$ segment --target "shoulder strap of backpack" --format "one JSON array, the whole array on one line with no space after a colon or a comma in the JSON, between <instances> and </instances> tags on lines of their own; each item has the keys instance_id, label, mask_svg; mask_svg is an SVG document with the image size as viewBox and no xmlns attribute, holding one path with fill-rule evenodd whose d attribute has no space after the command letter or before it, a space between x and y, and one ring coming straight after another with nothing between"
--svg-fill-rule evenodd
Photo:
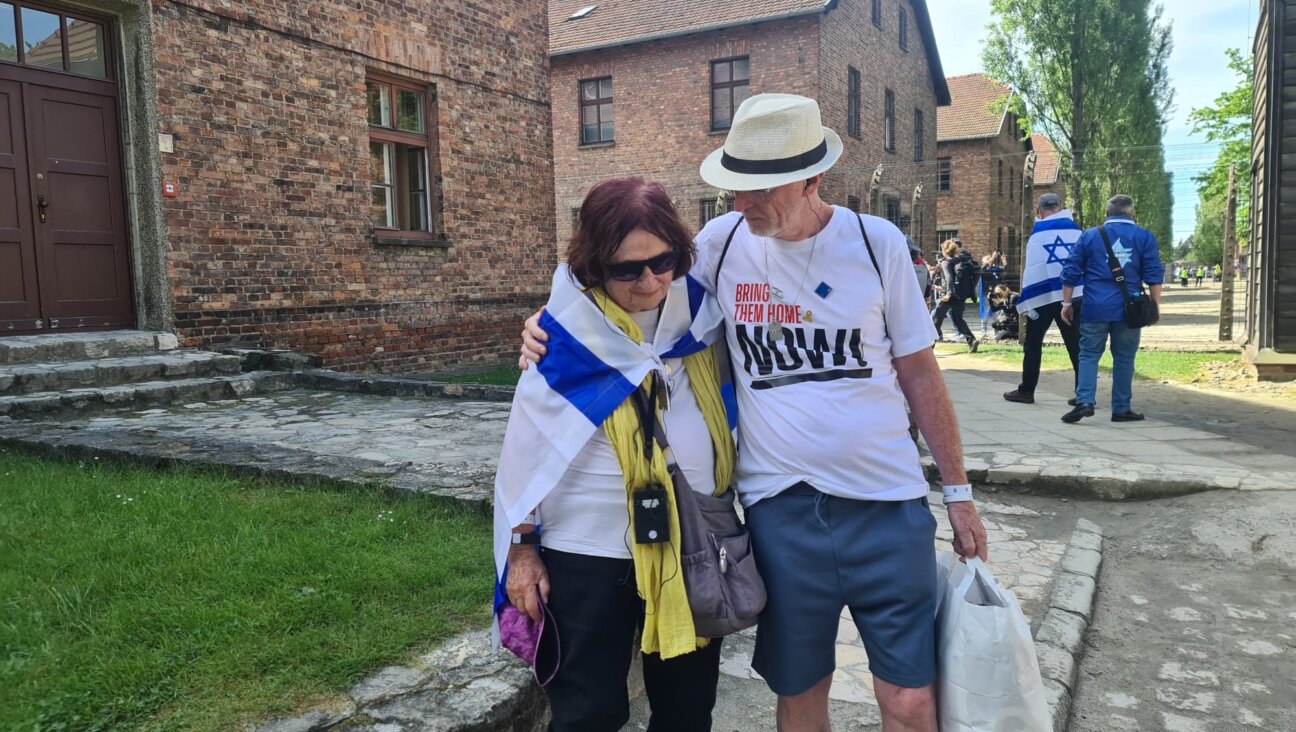
<instances>
[{"instance_id":1,"label":"shoulder strap of backpack","mask_svg":"<svg viewBox=\"0 0 1296 732\"><path fill-rule=\"evenodd\" d=\"M863 241L866 247L871 261L879 277L883 295L882 313L883 319L884 333L890 341L889 329L886 319L886 296L885 279L882 274L876 255L867 234L863 221L862 215L857 215L857 222L859 225Z\"/></svg>"},{"instance_id":2,"label":"shoulder strap of backpack","mask_svg":"<svg viewBox=\"0 0 1296 732\"><path fill-rule=\"evenodd\" d=\"M726 240L717 264L714 276L715 282L715 287L717 294L720 290L720 273L731 244L736 232L746 218L741 216L738 221L730 232Z\"/></svg>"}]
</instances>

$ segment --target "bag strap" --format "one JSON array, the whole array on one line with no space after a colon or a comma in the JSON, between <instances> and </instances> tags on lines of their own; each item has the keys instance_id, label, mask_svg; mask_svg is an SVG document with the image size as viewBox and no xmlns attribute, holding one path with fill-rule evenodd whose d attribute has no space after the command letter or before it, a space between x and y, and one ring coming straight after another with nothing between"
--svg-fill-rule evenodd
<instances>
[{"instance_id":1,"label":"bag strap","mask_svg":"<svg viewBox=\"0 0 1296 732\"><path fill-rule=\"evenodd\" d=\"M1133 297L1129 293L1128 289L1125 285L1126 279L1123 268L1115 256L1112 244L1105 225L1098 228L1099 232L1103 240L1105 247L1111 272L1122 292L1127 305L1133 301ZM1140 281L1139 286L1141 296L1143 293L1143 287Z\"/></svg>"},{"instance_id":2,"label":"bag strap","mask_svg":"<svg viewBox=\"0 0 1296 732\"><path fill-rule=\"evenodd\" d=\"M862 215L857 214L857 221L859 225L863 241L867 249L871 261L878 276L883 295L883 301L881 310L883 319L884 333L889 341L891 339L886 318L886 296L885 279L882 274L878 261L865 229Z\"/></svg>"}]
</instances>

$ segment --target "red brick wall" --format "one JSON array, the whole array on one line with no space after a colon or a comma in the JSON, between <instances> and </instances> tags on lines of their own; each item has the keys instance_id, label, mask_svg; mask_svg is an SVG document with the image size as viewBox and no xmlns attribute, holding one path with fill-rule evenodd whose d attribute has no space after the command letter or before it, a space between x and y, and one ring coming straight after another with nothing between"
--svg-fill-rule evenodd
<instances>
[{"instance_id":1,"label":"red brick wall","mask_svg":"<svg viewBox=\"0 0 1296 732\"><path fill-rule=\"evenodd\" d=\"M280 347L321 355L330 368L395 370L443 367L498 360L514 353L519 322L545 300L553 264L553 212L546 3L539 0L439 3L381 0L251 1L232 5L218 0L154 1L157 83L162 131L174 135L176 153L164 155L164 175L179 185L180 197L167 200L168 261L177 330L187 345L213 348L234 344ZM364 83L369 69L434 86L440 225L450 248L375 246L369 222L370 176Z\"/></svg>"},{"instance_id":2,"label":"red brick wall","mask_svg":"<svg viewBox=\"0 0 1296 732\"><path fill-rule=\"evenodd\" d=\"M1024 142L1013 137L1010 124L1005 124L1002 133L995 138L939 143L938 156L951 158L951 192L938 195L938 230L957 229L966 249L979 258L993 251L1000 241L1005 252L1010 255L1009 272L1020 269L1009 246L1009 228L1021 231L1023 206L1021 176L1027 152ZM1004 182L1001 194L998 181L1000 160L1004 169Z\"/></svg>"},{"instance_id":3,"label":"red brick wall","mask_svg":"<svg viewBox=\"0 0 1296 732\"><path fill-rule=\"evenodd\" d=\"M686 222L695 227L699 221L699 199L716 197L717 191L703 183L697 172L703 158L724 142L724 133L710 133L710 61L741 56L750 56L751 93L781 92L816 96L817 18L808 17L553 58L550 91L553 101L553 141L558 242L561 250L572 235L571 209L578 208L588 188L602 179L631 174L662 182L670 190ZM610 146L580 146L578 81L610 75L613 80L615 143Z\"/></svg>"},{"instance_id":4,"label":"red brick wall","mask_svg":"<svg viewBox=\"0 0 1296 732\"><path fill-rule=\"evenodd\" d=\"M882 28L873 25L870 0L844 0L823 18L820 35L821 51L819 102L825 117L825 124L840 133L845 146L842 159L826 176L824 199L845 206L849 195L860 198L862 209L868 210L871 178L878 165L885 166L876 215L885 215L884 198L898 198L902 215L913 217L913 226L905 230L928 251L935 246L936 182L936 100L923 43L911 4L906 0L882 0ZM852 66L861 74L861 114L859 139L848 135L847 114L848 68ZM895 151L887 152L884 145L885 90L895 92ZM922 109L924 121L923 161L915 161L914 109ZM907 51L899 46L898 15L902 5L908 14ZM915 186L921 182L925 190L916 216L910 209Z\"/></svg>"}]
</instances>

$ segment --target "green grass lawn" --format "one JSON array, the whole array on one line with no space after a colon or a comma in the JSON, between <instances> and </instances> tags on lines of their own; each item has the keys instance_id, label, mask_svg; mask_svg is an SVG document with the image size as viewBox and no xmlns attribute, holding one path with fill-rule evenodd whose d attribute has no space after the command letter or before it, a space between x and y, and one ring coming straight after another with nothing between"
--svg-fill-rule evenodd
<instances>
[{"instance_id":1,"label":"green grass lawn","mask_svg":"<svg viewBox=\"0 0 1296 732\"><path fill-rule=\"evenodd\" d=\"M450 383L467 383L491 385L516 386L521 373L515 364L509 364L471 373L451 375L439 375L430 380L437 382Z\"/></svg>"},{"instance_id":2,"label":"green grass lawn","mask_svg":"<svg viewBox=\"0 0 1296 732\"><path fill-rule=\"evenodd\" d=\"M167 472L59 462L0 453L0 700L0 730L223 730L328 700L371 672L470 626L484 626L488 621L492 568L489 519L427 497L358 490L307 489L198 472Z\"/></svg>"},{"instance_id":3,"label":"green grass lawn","mask_svg":"<svg viewBox=\"0 0 1296 732\"><path fill-rule=\"evenodd\" d=\"M1216 362L1235 362L1238 357L1236 353L1218 352L1201 352L1187 353L1163 351L1140 350L1135 361L1135 377L1143 379L1184 383L1192 381L1206 364ZM1022 358L1021 346L1014 344L997 344L983 343L976 354L969 354L969 357L1020 365ZM1045 346L1042 351L1041 369L1046 370L1069 370L1071 366L1066 349L1060 346ZM937 352L941 354L956 354L966 352L966 346L961 343L942 343L937 345ZM1109 372L1111 368L1111 353L1107 350L1098 364L1101 371Z\"/></svg>"}]
</instances>

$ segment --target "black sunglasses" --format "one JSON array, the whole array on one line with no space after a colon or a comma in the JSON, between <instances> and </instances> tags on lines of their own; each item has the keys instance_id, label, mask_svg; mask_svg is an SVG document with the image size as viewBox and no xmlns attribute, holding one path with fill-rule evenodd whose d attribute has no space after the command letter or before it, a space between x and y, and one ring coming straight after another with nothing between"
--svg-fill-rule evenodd
<instances>
[{"instance_id":1,"label":"black sunglasses","mask_svg":"<svg viewBox=\"0 0 1296 732\"><path fill-rule=\"evenodd\" d=\"M646 266L654 275L661 275L674 270L679 260L678 251L672 250L646 260L612 263L607 265L607 272L610 279L623 282L631 282L637 280L641 275Z\"/></svg>"}]
</instances>

